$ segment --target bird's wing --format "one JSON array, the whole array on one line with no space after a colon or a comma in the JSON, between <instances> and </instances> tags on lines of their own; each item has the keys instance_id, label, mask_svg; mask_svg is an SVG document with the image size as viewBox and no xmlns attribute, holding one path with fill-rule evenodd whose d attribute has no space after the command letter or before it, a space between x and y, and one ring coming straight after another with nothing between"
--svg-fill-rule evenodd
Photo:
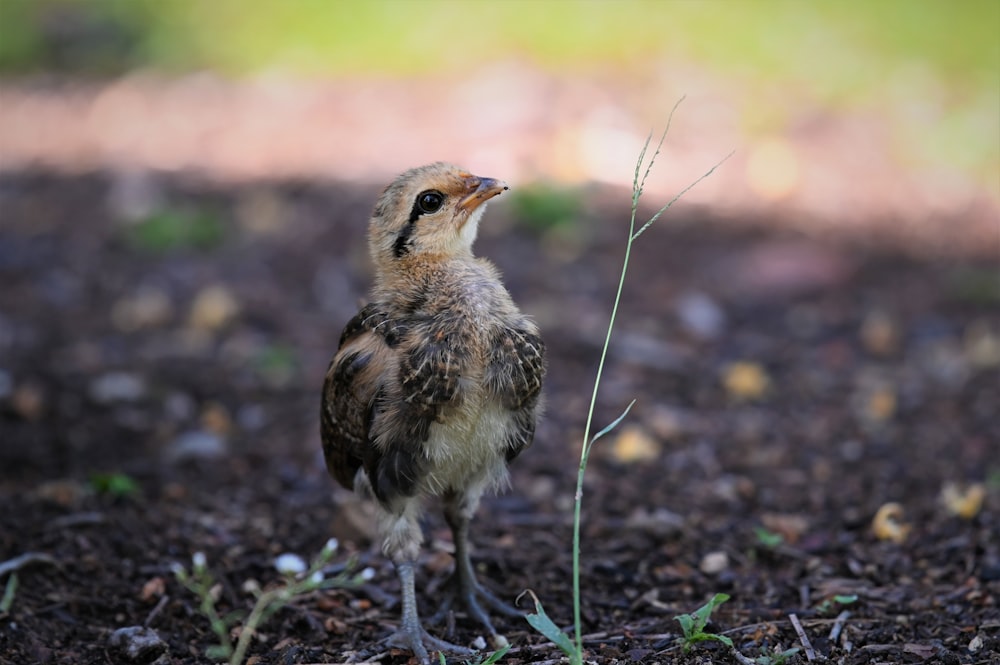
<instances>
[{"instance_id":1,"label":"bird's wing","mask_svg":"<svg viewBox=\"0 0 1000 665\"><path fill-rule=\"evenodd\" d=\"M443 407L461 403L460 381L468 360L468 341L457 337L454 323L442 318L414 321L405 326L372 303L367 306L348 323L341 338L340 347L327 372L322 401L321 432L328 471L345 487L352 487L358 470L363 467L376 498L387 505L399 498L414 495L425 458L421 446L428 438L431 423L438 419Z\"/></svg>"},{"instance_id":2,"label":"bird's wing","mask_svg":"<svg viewBox=\"0 0 1000 665\"><path fill-rule=\"evenodd\" d=\"M375 305L371 304L361 310L346 326L341 336L339 347L327 371L322 395L321 412L321 434L325 459L329 473L345 487L352 488L358 469L363 465L368 467L376 453L370 442L374 410L387 377L392 373L396 360L394 349L404 330Z\"/></svg>"},{"instance_id":3,"label":"bird's wing","mask_svg":"<svg viewBox=\"0 0 1000 665\"><path fill-rule=\"evenodd\" d=\"M546 372L545 345L537 332L524 328L508 328L500 329L490 346L491 350L485 378L487 388L499 398L504 407L513 412L514 426L508 435L507 448L507 460L511 460L532 442L543 380Z\"/></svg>"},{"instance_id":4,"label":"bird's wing","mask_svg":"<svg viewBox=\"0 0 1000 665\"><path fill-rule=\"evenodd\" d=\"M437 317L421 323L417 332L401 350L400 367L400 381L403 399L419 412L436 417L441 407L447 404L457 405L461 398L460 381L468 364L472 344L462 332L465 327L444 317Z\"/></svg>"}]
</instances>

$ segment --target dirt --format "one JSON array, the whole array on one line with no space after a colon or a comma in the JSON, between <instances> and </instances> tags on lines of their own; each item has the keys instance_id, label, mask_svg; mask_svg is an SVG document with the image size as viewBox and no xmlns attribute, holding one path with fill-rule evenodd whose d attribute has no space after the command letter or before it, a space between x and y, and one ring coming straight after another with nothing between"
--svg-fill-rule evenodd
<instances>
[{"instance_id":1,"label":"dirt","mask_svg":"<svg viewBox=\"0 0 1000 665\"><path fill-rule=\"evenodd\" d=\"M706 209L678 207L636 243L595 417L600 428L637 400L625 423L598 443L586 474L582 521L582 621L588 663L736 663L733 653L714 640L683 650L676 615L692 612L718 592L732 597L714 613L708 631L728 636L750 660L798 646L788 663L1000 663L1000 301L996 258L939 257L863 234L820 239L751 219L716 219ZM281 583L273 559L285 551L312 558L332 536L340 541L334 563L374 569L374 578L357 588L317 591L296 598L264 623L250 650L250 663L335 663L366 657L401 665L409 655L377 646L398 619L398 586L392 568L377 551L365 505L337 487L322 467L318 433L318 395L329 356L370 282L363 227L377 190L332 182L268 181L223 186L185 178L7 172L0 179L0 561L37 553L17 570L17 587L0 620L0 663L203 663L216 639L196 597L170 572L202 551L215 579L219 612L250 611L254 589ZM533 446L513 464L511 491L485 501L473 528L476 562L487 585L510 601L533 589L558 625L572 622L571 551L573 492L587 407L624 250L628 192L594 189L576 226L526 225L501 198L488 211L476 249L499 265L516 300L538 319L550 351L547 411ZM428 614L450 567L448 529L432 509L418 575L419 602ZM556 663L562 654L520 619L495 619L513 646L503 663ZM129 626L153 629L153 646L130 654L115 631ZM431 632L468 644L480 634L461 614ZM152 214L192 230L182 237L159 235ZM881 508L895 501L901 511L881 532L872 525Z\"/></svg>"}]
</instances>

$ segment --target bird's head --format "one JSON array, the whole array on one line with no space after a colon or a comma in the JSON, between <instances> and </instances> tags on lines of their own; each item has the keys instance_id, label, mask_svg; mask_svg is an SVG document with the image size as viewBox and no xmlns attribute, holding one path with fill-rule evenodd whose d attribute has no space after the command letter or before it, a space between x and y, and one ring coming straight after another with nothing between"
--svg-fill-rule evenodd
<instances>
[{"instance_id":1,"label":"bird's head","mask_svg":"<svg viewBox=\"0 0 1000 665\"><path fill-rule=\"evenodd\" d=\"M374 209L369 230L370 251L376 266L383 269L402 262L408 257L427 256L447 257L471 253L471 247L478 230L478 223L485 209L487 201L508 188L504 182L474 175L453 165L439 162L409 170L399 176L382 193Z\"/></svg>"}]
</instances>

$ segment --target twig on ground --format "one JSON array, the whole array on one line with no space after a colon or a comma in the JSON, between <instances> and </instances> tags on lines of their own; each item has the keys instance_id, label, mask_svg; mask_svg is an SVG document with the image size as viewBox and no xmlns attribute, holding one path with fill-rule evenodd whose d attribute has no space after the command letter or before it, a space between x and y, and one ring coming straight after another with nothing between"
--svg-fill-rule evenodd
<instances>
[{"instance_id":1,"label":"twig on ground","mask_svg":"<svg viewBox=\"0 0 1000 665\"><path fill-rule=\"evenodd\" d=\"M164 594L147 616L147 617L143 625L145 627L149 627L151 623L162 610L169 601L171 596Z\"/></svg>"},{"instance_id":2,"label":"twig on ground","mask_svg":"<svg viewBox=\"0 0 1000 665\"><path fill-rule=\"evenodd\" d=\"M742 665L756 665L753 660L744 655L735 648L731 648L731 653L736 661Z\"/></svg>"},{"instance_id":3,"label":"twig on ground","mask_svg":"<svg viewBox=\"0 0 1000 665\"><path fill-rule=\"evenodd\" d=\"M32 563L45 563L59 567L58 561L49 555L43 553L29 552L0 563L0 577L1 577L11 572L16 571Z\"/></svg>"},{"instance_id":4,"label":"twig on ground","mask_svg":"<svg viewBox=\"0 0 1000 665\"><path fill-rule=\"evenodd\" d=\"M815 652L796 614L791 612L788 616L791 623L804 649L807 660L811 661L815 660L816 656Z\"/></svg>"},{"instance_id":5,"label":"twig on ground","mask_svg":"<svg viewBox=\"0 0 1000 665\"><path fill-rule=\"evenodd\" d=\"M107 521L105 515L99 512L82 512L63 516L52 520L47 523L44 528L48 531L58 530L80 526L84 526L101 524Z\"/></svg>"},{"instance_id":6,"label":"twig on ground","mask_svg":"<svg viewBox=\"0 0 1000 665\"><path fill-rule=\"evenodd\" d=\"M353 659L332 664L333 665L360 665L380 663L382 659L386 658L390 655L390 651L385 651L368 657L363 660L351 660ZM305 663L301 665L327 665L329 664L311 663Z\"/></svg>"},{"instance_id":7,"label":"twig on ground","mask_svg":"<svg viewBox=\"0 0 1000 665\"><path fill-rule=\"evenodd\" d=\"M843 610L836 618L836 620L829 634L828 640L832 643L837 641L842 631L847 620L851 616L851 612L847 610Z\"/></svg>"}]
</instances>

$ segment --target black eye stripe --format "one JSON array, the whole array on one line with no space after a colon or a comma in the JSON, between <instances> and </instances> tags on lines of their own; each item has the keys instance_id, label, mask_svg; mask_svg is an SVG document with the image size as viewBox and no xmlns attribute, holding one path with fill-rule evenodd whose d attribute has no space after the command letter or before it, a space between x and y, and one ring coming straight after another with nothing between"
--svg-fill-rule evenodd
<instances>
[{"instance_id":1,"label":"black eye stripe","mask_svg":"<svg viewBox=\"0 0 1000 665\"><path fill-rule=\"evenodd\" d=\"M424 190L416 196L407 224L397 236L393 246L393 253L396 258L400 258L409 251L410 239L417 221L423 214L431 214L438 211L444 203L445 195L436 190Z\"/></svg>"},{"instance_id":2,"label":"black eye stripe","mask_svg":"<svg viewBox=\"0 0 1000 665\"><path fill-rule=\"evenodd\" d=\"M409 239L415 225L411 222L405 226L401 232L397 236L393 246L393 253L396 258L400 258L409 251Z\"/></svg>"}]
</instances>

